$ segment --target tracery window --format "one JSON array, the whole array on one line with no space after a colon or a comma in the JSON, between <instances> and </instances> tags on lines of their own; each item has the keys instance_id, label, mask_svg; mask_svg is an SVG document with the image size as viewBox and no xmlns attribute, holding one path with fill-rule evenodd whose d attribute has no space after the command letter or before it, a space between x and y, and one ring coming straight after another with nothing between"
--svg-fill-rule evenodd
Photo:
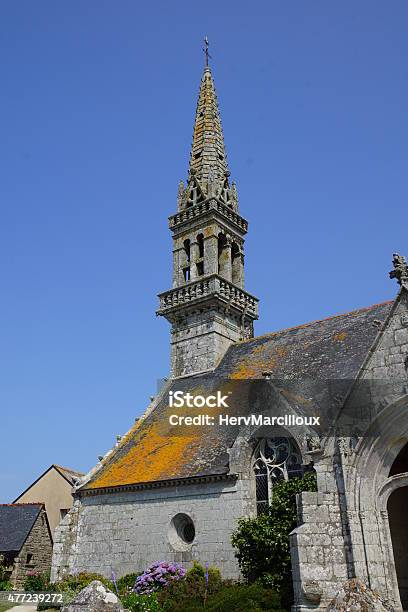
<instances>
[{"instance_id":1,"label":"tracery window","mask_svg":"<svg viewBox=\"0 0 408 612\"><path fill-rule=\"evenodd\" d=\"M287 480L294 477L303 476L302 458L299 450L296 444L291 438L281 437L275 438L265 438L260 440L257 445L254 455L253 468L255 476L256 486L256 493L257 513L258 515L266 512L272 500L272 490L274 485L281 480Z\"/></svg>"}]
</instances>

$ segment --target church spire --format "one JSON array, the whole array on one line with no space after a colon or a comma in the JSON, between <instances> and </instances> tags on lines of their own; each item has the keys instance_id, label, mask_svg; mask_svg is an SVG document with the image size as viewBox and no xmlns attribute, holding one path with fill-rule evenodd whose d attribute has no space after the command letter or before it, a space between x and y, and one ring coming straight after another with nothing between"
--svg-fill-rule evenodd
<instances>
[{"instance_id":1,"label":"church spire","mask_svg":"<svg viewBox=\"0 0 408 612\"><path fill-rule=\"evenodd\" d=\"M159 295L160 305L157 314L165 317L171 324L171 359L173 376L185 376L214 369L231 343L253 336L253 321L258 318L258 300L244 290L244 239L248 225L246 220L239 215L237 192L234 184L230 185L222 130L213 78L208 63L208 43L205 49L206 63L201 81L196 113L192 148L187 186L181 181L179 185L177 212L169 217L169 224L173 239L173 288Z\"/></svg>"},{"instance_id":2,"label":"church spire","mask_svg":"<svg viewBox=\"0 0 408 612\"><path fill-rule=\"evenodd\" d=\"M197 104L189 171L190 176L195 174L198 180L206 192L208 180L215 179L222 181L224 177L229 175L222 129L215 87L210 67L206 65L202 76Z\"/></svg>"}]
</instances>

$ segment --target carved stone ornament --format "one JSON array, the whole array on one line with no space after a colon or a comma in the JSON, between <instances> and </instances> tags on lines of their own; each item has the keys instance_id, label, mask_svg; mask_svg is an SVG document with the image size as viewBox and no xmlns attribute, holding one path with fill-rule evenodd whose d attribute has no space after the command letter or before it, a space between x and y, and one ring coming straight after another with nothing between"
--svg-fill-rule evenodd
<instances>
[{"instance_id":1,"label":"carved stone ornament","mask_svg":"<svg viewBox=\"0 0 408 612\"><path fill-rule=\"evenodd\" d=\"M398 253L393 253L393 262L394 270L390 271L389 275L391 279L395 278L400 286L404 285L407 286L408 284L408 264L406 258Z\"/></svg>"},{"instance_id":2,"label":"carved stone ornament","mask_svg":"<svg viewBox=\"0 0 408 612\"><path fill-rule=\"evenodd\" d=\"M321 441L319 437L317 436L313 436L306 439L306 447L308 452L313 451L320 450L321 448Z\"/></svg>"},{"instance_id":3,"label":"carved stone ornament","mask_svg":"<svg viewBox=\"0 0 408 612\"><path fill-rule=\"evenodd\" d=\"M314 604L318 604L320 602L322 595L322 588L320 584L317 580L308 580L303 582L302 588L303 594L306 600Z\"/></svg>"}]
</instances>

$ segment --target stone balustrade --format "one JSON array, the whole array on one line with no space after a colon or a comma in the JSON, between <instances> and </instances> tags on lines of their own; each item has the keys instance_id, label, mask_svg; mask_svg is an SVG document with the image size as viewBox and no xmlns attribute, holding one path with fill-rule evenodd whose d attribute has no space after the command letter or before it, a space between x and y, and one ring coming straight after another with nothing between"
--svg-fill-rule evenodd
<instances>
[{"instance_id":1,"label":"stone balustrade","mask_svg":"<svg viewBox=\"0 0 408 612\"><path fill-rule=\"evenodd\" d=\"M185 305L206 296L213 294L221 296L233 306L237 307L253 318L258 318L258 300L243 290L230 283L218 275L212 275L160 294L159 293L160 304L158 314L161 314L180 305Z\"/></svg>"}]
</instances>

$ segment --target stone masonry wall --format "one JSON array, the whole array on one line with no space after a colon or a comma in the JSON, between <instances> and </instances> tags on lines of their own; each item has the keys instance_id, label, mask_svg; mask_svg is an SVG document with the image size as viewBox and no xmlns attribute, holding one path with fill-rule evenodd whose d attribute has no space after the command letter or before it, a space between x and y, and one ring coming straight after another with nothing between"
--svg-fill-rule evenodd
<instances>
[{"instance_id":1,"label":"stone masonry wall","mask_svg":"<svg viewBox=\"0 0 408 612\"><path fill-rule=\"evenodd\" d=\"M22 589L28 573L33 572L40 573L47 572L51 569L52 551L52 539L47 522L45 510L42 510L37 519L30 533L19 554L15 559L15 564L11 579L12 582L16 588ZM29 560L29 555L31 555L31 559Z\"/></svg>"},{"instance_id":2,"label":"stone masonry wall","mask_svg":"<svg viewBox=\"0 0 408 612\"><path fill-rule=\"evenodd\" d=\"M318 487L318 492L305 492L300 495L298 501L298 521L300 526L296 528L290 537L295 599L293 611L316 609L324 610L328 602L336 593L341 583L347 580L348 574L346 551L339 492L333 465L332 459L329 455L321 458L316 467ZM320 603L319 609L315 606Z\"/></svg>"},{"instance_id":3,"label":"stone masonry wall","mask_svg":"<svg viewBox=\"0 0 408 612\"><path fill-rule=\"evenodd\" d=\"M113 568L118 576L144 570L150 564L159 560L177 561L188 567L194 559L220 567L223 577L236 578L240 575L230 539L238 518L248 514L252 503L247 481L239 480L231 482L217 482L198 485L186 485L175 488L166 488L84 497L64 519L57 531L54 549L52 579L57 579L75 569L97 572L110 577ZM175 536L171 520L179 513L187 514L194 522L196 536L192 544L188 545ZM77 512L78 520L72 518Z\"/></svg>"},{"instance_id":4,"label":"stone masonry wall","mask_svg":"<svg viewBox=\"0 0 408 612\"><path fill-rule=\"evenodd\" d=\"M187 316L184 325L172 329L171 344L171 369L173 376L181 376L211 370L215 368L231 344L240 340L241 332L238 323L228 316L224 314L221 319L214 310L206 312Z\"/></svg>"},{"instance_id":5,"label":"stone masonry wall","mask_svg":"<svg viewBox=\"0 0 408 612\"><path fill-rule=\"evenodd\" d=\"M363 460L361 473L352 466L359 465L362 451L357 446L355 451L347 439L331 440L331 448L327 447L315 456L318 486L318 493L302 493L299 500L299 525L291 535L292 564L294 577L295 601L293 612L308 610L324 610L327 602L348 578L357 577L380 591L382 596L392 602L395 610L401 610L398 600L398 594L391 580L393 571L389 566L393 556L389 540L384 534L384 512L378 512L376 494L370 485L377 473L386 481L389 471L387 446L381 447L381 438L377 441L379 451L371 458L377 462L367 470ZM395 401L405 395L408 365L408 293L403 290L384 329L378 338L363 367L361 374L361 379L392 382L392 393L386 398L372 396L372 414L374 418L380 410L385 410ZM399 434L406 432L406 426L401 418ZM382 482L377 480L375 486L377 491Z\"/></svg>"},{"instance_id":6,"label":"stone masonry wall","mask_svg":"<svg viewBox=\"0 0 408 612\"><path fill-rule=\"evenodd\" d=\"M403 290L394 312L386 328L380 338L376 347L365 365L361 377L379 380L402 379L407 379L408 361L408 291Z\"/></svg>"}]
</instances>

